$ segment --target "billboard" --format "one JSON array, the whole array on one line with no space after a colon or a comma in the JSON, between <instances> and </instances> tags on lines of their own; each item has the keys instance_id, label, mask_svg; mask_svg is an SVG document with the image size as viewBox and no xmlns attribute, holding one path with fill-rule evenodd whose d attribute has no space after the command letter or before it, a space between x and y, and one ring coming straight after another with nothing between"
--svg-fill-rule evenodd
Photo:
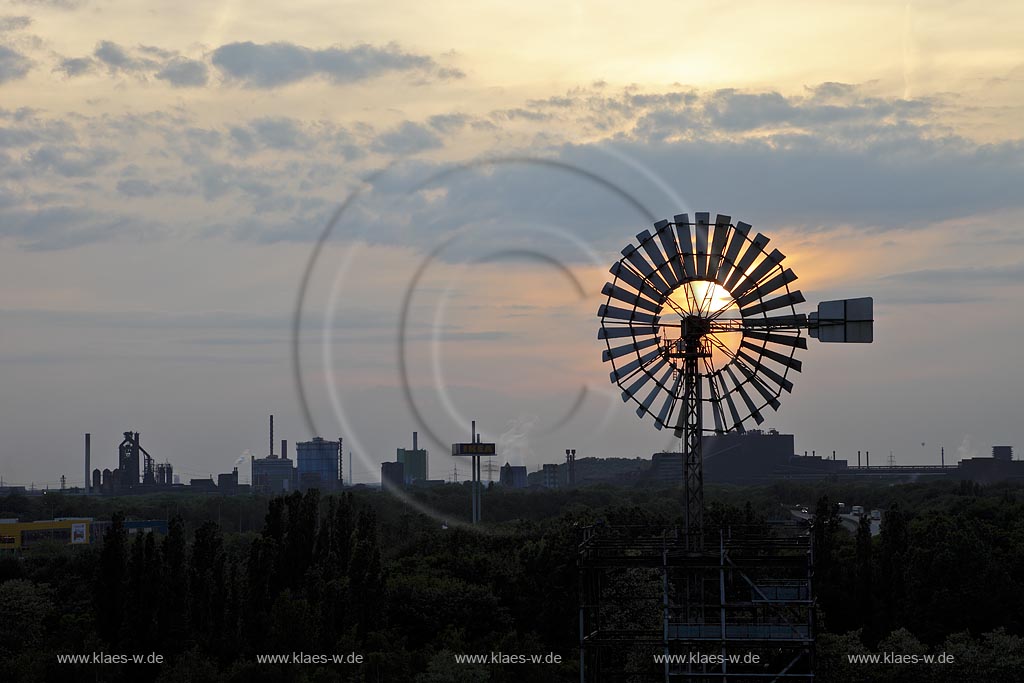
<instances>
[{"instance_id":1,"label":"billboard","mask_svg":"<svg viewBox=\"0 0 1024 683\"><path fill-rule=\"evenodd\" d=\"M454 443L452 446L452 456L491 456L496 455L496 443Z\"/></svg>"},{"instance_id":2,"label":"billboard","mask_svg":"<svg viewBox=\"0 0 1024 683\"><path fill-rule=\"evenodd\" d=\"M75 523L71 525L71 537L70 544L83 544L88 542L87 527L87 523Z\"/></svg>"}]
</instances>

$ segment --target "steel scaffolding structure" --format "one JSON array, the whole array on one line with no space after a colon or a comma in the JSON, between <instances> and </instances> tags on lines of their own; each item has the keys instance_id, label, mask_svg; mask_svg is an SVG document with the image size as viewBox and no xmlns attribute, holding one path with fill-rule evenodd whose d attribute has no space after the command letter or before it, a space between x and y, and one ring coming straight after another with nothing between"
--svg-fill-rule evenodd
<instances>
[{"instance_id":1,"label":"steel scaffolding structure","mask_svg":"<svg viewBox=\"0 0 1024 683\"><path fill-rule=\"evenodd\" d=\"M579 548L580 594L579 625L581 683L592 681L813 681L815 607L812 590L812 546L805 528L794 525L726 528L713 535L706 532L704 549L692 549L684 529L595 525L582 530Z\"/></svg>"}]
</instances>

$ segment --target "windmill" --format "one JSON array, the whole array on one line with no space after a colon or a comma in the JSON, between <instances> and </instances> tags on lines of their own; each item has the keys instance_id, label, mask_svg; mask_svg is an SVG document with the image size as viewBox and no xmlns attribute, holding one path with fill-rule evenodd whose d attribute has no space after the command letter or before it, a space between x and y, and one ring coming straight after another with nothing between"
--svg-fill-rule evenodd
<instances>
[{"instance_id":1,"label":"windmill","mask_svg":"<svg viewBox=\"0 0 1024 683\"><path fill-rule=\"evenodd\" d=\"M711 224L709 212L697 212L692 222L687 214L676 215L672 221L662 220L636 236L638 246L628 244L610 270L615 279L601 290L607 299L598 312L601 322L598 338L606 342L602 360L611 364L610 380L622 389L621 399L637 403L637 416L651 416L656 429L670 428L682 441L687 544L696 550L703 546L703 484L702 437L707 433L744 432L744 422L763 423L765 409L778 410L782 393L793 391L792 375L803 368L796 351L808 348L804 331L821 342L871 343L873 334L873 302L870 297L821 302L811 314L797 313L797 306L806 302L800 291L790 288L798 276L783 264L785 257L777 248L768 253L769 238L758 232L751 238L751 226L719 214Z\"/></svg>"}]
</instances>

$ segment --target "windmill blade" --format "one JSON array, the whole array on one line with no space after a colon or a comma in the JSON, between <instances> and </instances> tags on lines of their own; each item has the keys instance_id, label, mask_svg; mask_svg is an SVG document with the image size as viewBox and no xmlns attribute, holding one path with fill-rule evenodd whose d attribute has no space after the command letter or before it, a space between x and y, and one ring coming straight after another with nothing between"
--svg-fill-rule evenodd
<instances>
[{"instance_id":1,"label":"windmill blade","mask_svg":"<svg viewBox=\"0 0 1024 683\"><path fill-rule=\"evenodd\" d=\"M751 369L747 367L744 363L736 362L736 366L745 377L751 385L755 388L765 401L769 405L776 411L780 405L777 395L770 391ZM742 350L737 355L742 357L757 368L759 364L748 356Z\"/></svg>"},{"instance_id":2,"label":"windmill blade","mask_svg":"<svg viewBox=\"0 0 1024 683\"><path fill-rule=\"evenodd\" d=\"M744 250L725 284L725 288L731 292L734 292L736 283L740 278L744 276L747 270L756 258L763 253L764 248L770 241L768 237L759 232Z\"/></svg>"},{"instance_id":3,"label":"windmill blade","mask_svg":"<svg viewBox=\"0 0 1024 683\"><path fill-rule=\"evenodd\" d=\"M763 299L764 297L793 282L798 279L794 272L790 269L787 269L782 272L761 285L740 296L736 297L736 305L741 309L759 299Z\"/></svg>"},{"instance_id":4,"label":"windmill blade","mask_svg":"<svg viewBox=\"0 0 1024 683\"><path fill-rule=\"evenodd\" d=\"M807 326L807 314L796 314L794 315L789 315L759 318L744 318L742 322L743 329L752 328L789 329L797 330Z\"/></svg>"},{"instance_id":5,"label":"windmill blade","mask_svg":"<svg viewBox=\"0 0 1024 683\"><path fill-rule=\"evenodd\" d=\"M685 276L680 258L679 248L671 228L671 224L665 219L654 224L670 267L673 273L674 285L677 286L683 282Z\"/></svg>"},{"instance_id":6,"label":"windmill blade","mask_svg":"<svg viewBox=\"0 0 1024 683\"><path fill-rule=\"evenodd\" d=\"M745 317L759 314L805 302L805 298L799 290L791 292L756 305L750 306L740 311L741 315Z\"/></svg>"},{"instance_id":7,"label":"windmill blade","mask_svg":"<svg viewBox=\"0 0 1024 683\"><path fill-rule=\"evenodd\" d=\"M695 215L696 227L695 231L696 267L696 274L698 279L706 279L707 275L708 257L709 217L709 212L697 212Z\"/></svg>"},{"instance_id":8,"label":"windmill blade","mask_svg":"<svg viewBox=\"0 0 1024 683\"><path fill-rule=\"evenodd\" d=\"M614 370L610 374L610 378L612 382L617 382L621 379L630 375L637 370L656 360L661 354L661 349L656 349L643 356L633 360Z\"/></svg>"},{"instance_id":9,"label":"windmill blade","mask_svg":"<svg viewBox=\"0 0 1024 683\"><path fill-rule=\"evenodd\" d=\"M672 388L658 413L655 422L656 429L660 430L668 425L668 421L671 415L671 411L678 399L678 393L680 385L682 381L682 373L678 373L674 382Z\"/></svg>"},{"instance_id":10,"label":"windmill blade","mask_svg":"<svg viewBox=\"0 0 1024 683\"><path fill-rule=\"evenodd\" d=\"M677 237L685 277L688 279L696 279L696 272L693 255L693 245L691 237L691 229L688 214L679 214L674 217Z\"/></svg>"},{"instance_id":11,"label":"windmill blade","mask_svg":"<svg viewBox=\"0 0 1024 683\"><path fill-rule=\"evenodd\" d=\"M797 372L802 372L802 362L790 356L777 352L766 347L753 344L744 339L741 343L741 347L747 348L787 367Z\"/></svg>"},{"instance_id":12,"label":"windmill blade","mask_svg":"<svg viewBox=\"0 0 1024 683\"><path fill-rule=\"evenodd\" d=\"M617 347L607 349L602 352L602 361L607 362L611 360L633 352L637 352L643 349L659 343L659 337L650 337L650 338Z\"/></svg>"},{"instance_id":13,"label":"windmill blade","mask_svg":"<svg viewBox=\"0 0 1024 683\"><path fill-rule=\"evenodd\" d=\"M716 375L712 373L707 375L711 397L711 404L713 419L715 423L715 430L717 434L721 434L725 432L724 425L724 421L722 412L721 401L716 381Z\"/></svg>"},{"instance_id":14,"label":"windmill blade","mask_svg":"<svg viewBox=\"0 0 1024 683\"><path fill-rule=\"evenodd\" d=\"M788 393L792 393L793 383L766 366L760 361L741 349L738 351L737 356L749 362L753 367L755 372L760 375L762 374L772 380L777 385L783 389ZM772 398L777 402L777 398L773 394ZM778 405L773 405L773 408L778 409Z\"/></svg>"},{"instance_id":15,"label":"windmill blade","mask_svg":"<svg viewBox=\"0 0 1024 683\"><path fill-rule=\"evenodd\" d=\"M655 363L649 368L644 368L639 377L628 387L624 389L621 395L623 401L626 402L631 399L635 399L636 394L652 379L654 379L655 374L661 370L668 361L662 356L659 361Z\"/></svg>"},{"instance_id":16,"label":"windmill blade","mask_svg":"<svg viewBox=\"0 0 1024 683\"><path fill-rule=\"evenodd\" d=\"M735 386L735 390L740 396L750 413L750 416L754 418L755 422L759 425L763 423L764 419L748 394L744 388L743 383L738 380L735 374L732 370L732 366L743 367L734 361L724 367L726 371L732 380Z\"/></svg>"},{"instance_id":17,"label":"windmill blade","mask_svg":"<svg viewBox=\"0 0 1024 683\"><path fill-rule=\"evenodd\" d=\"M741 296L756 286L758 282L764 278L771 270L779 265L786 258L779 250L775 249L753 269L749 275L741 279L731 291L736 296Z\"/></svg>"},{"instance_id":18,"label":"windmill blade","mask_svg":"<svg viewBox=\"0 0 1024 683\"><path fill-rule=\"evenodd\" d=\"M655 325L659 324L660 316L641 312L634 309L627 309L606 305L601 305L598 312L598 316L602 318L610 318L616 320L621 320L631 322L641 322Z\"/></svg>"},{"instance_id":19,"label":"windmill blade","mask_svg":"<svg viewBox=\"0 0 1024 683\"><path fill-rule=\"evenodd\" d=\"M667 293L669 293L676 287L678 283L674 282L674 273L667 263L666 259L657 245L652 235L649 231L645 230L636 236L642 247L651 261L655 266L655 272L661 280L665 282L668 288Z\"/></svg>"},{"instance_id":20,"label":"windmill blade","mask_svg":"<svg viewBox=\"0 0 1024 683\"><path fill-rule=\"evenodd\" d=\"M741 434L745 431L743 427L741 418L731 396L732 393L726 384L725 377L721 371L718 371L718 381L723 391L723 394L731 416L733 420L733 425Z\"/></svg>"},{"instance_id":21,"label":"windmill blade","mask_svg":"<svg viewBox=\"0 0 1024 683\"><path fill-rule=\"evenodd\" d=\"M741 248L746 242L747 236L751 227L748 223L738 222L735 227L731 230L729 235L730 239L717 273L715 280L718 284L723 285L728 277L731 275L735 268L735 260Z\"/></svg>"},{"instance_id":22,"label":"windmill blade","mask_svg":"<svg viewBox=\"0 0 1024 683\"><path fill-rule=\"evenodd\" d=\"M807 339L801 336L781 334L776 334L768 332L763 332L751 330L747 330L742 333L746 339L748 337L756 340L803 349L807 348Z\"/></svg>"},{"instance_id":23,"label":"windmill blade","mask_svg":"<svg viewBox=\"0 0 1024 683\"><path fill-rule=\"evenodd\" d=\"M657 334L659 328L644 326L625 326L621 327L602 327L598 333L598 339L608 339L628 337L637 337Z\"/></svg>"},{"instance_id":24,"label":"windmill blade","mask_svg":"<svg viewBox=\"0 0 1024 683\"><path fill-rule=\"evenodd\" d=\"M664 296L667 297L671 292L671 288L656 271L650 263L633 245L628 245L621 251L624 256L644 278L647 281Z\"/></svg>"},{"instance_id":25,"label":"windmill blade","mask_svg":"<svg viewBox=\"0 0 1024 683\"><path fill-rule=\"evenodd\" d=\"M650 408L658 394L664 389L664 385L674 371L674 368L670 366L661 379L656 381L655 385L644 400L640 402L640 406L635 411L638 417L642 417L646 413L650 413ZM654 376L661 368L652 368L647 374L649 378L653 378ZM637 390L642 387L637 387Z\"/></svg>"},{"instance_id":26,"label":"windmill blade","mask_svg":"<svg viewBox=\"0 0 1024 683\"><path fill-rule=\"evenodd\" d=\"M606 283L602 289L602 294L618 300L628 304L637 306L645 309L655 314L659 313L661 308L660 304L650 300L639 293L632 293L610 283Z\"/></svg>"},{"instance_id":27,"label":"windmill blade","mask_svg":"<svg viewBox=\"0 0 1024 683\"><path fill-rule=\"evenodd\" d=\"M616 262L610 270L612 274L649 298L660 303L667 297L660 292L653 287L640 276L625 266L620 262Z\"/></svg>"},{"instance_id":28,"label":"windmill blade","mask_svg":"<svg viewBox=\"0 0 1024 683\"><path fill-rule=\"evenodd\" d=\"M718 214L714 225L710 248L708 263L706 274L708 280L717 280L717 274L721 266L722 257L726 242L729 235L730 227L731 217L726 215Z\"/></svg>"}]
</instances>

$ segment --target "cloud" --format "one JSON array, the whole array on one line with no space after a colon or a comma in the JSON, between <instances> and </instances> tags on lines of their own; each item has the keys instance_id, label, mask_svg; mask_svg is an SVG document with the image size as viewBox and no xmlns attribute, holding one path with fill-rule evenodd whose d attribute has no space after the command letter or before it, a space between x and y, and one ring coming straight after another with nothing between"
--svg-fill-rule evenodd
<instances>
[{"instance_id":1,"label":"cloud","mask_svg":"<svg viewBox=\"0 0 1024 683\"><path fill-rule=\"evenodd\" d=\"M187 87L204 87L208 81L208 67L204 62L180 57L174 57L163 66L155 75L157 79L166 81L174 87L182 88Z\"/></svg>"},{"instance_id":2,"label":"cloud","mask_svg":"<svg viewBox=\"0 0 1024 683\"><path fill-rule=\"evenodd\" d=\"M23 78L31 68L32 62L24 55L6 46L0 45L0 84Z\"/></svg>"},{"instance_id":3,"label":"cloud","mask_svg":"<svg viewBox=\"0 0 1024 683\"><path fill-rule=\"evenodd\" d=\"M154 196L159 193L159 188L155 185L147 180L134 178L120 180L117 184L117 189L118 193L124 196L132 198L146 198Z\"/></svg>"},{"instance_id":4,"label":"cloud","mask_svg":"<svg viewBox=\"0 0 1024 683\"><path fill-rule=\"evenodd\" d=\"M980 285L1005 285L1010 284L1020 286L1024 285L1024 263L997 266L924 269L886 275L884 279L910 284L959 288Z\"/></svg>"},{"instance_id":5,"label":"cloud","mask_svg":"<svg viewBox=\"0 0 1024 683\"><path fill-rule=\"evenodd\" d=\"M66 10L72 10L80 8L86 4L86 0L12 0L12 4L18 4Z\"/></svg>"},{"instance_id":6,"label":"cloud","mask_svg":"<svg viewBox=\"0 0 1024 683\"><path fill-rule=\"evenodd\" d=\"M86 207L65 205L57 205L37 209L31 208L14 208L3 211L0 215L0 237L12 238L24 249L32 251L44 251L66 249L93 243L105 243L131 239L150 239L164 232L164 227L153 221L105 211L101 212Z\"/></svg>"},{"instance_id":7,"label":"cloud","mask_svg":"<svg viewBox=\"0 0 1024 683\"><path fill-rule=\"evenodd\" d=\"M427 124L442 133L447 133L456 132L462 129L469 123L471 119L468 115L460 113L452 113L448 114L441 114L428 117Z\"/></svg>"},{"instance_id":8,"label":"cloud","mask_svg":"<svg viewBox=\"0 0 1024 683\"><path fill-rule=\"evenodd\" d=\"M268 117L256 119L250 122L250 127L260 142L267 148L281 150L307 149L312 143L311 138L307 135L300 122L292 118L280 117Z\"/></svg>"},{"instance_id":9,"label":"cloud","mask_svg":"<svg viewBox=\"0 0 1024 683\"><path fill-rule=\"evenodd\" d=\"M32 23L32 19L27 16L10 16L0 16L0 32L14 31L26 28Z\"/></svg>"},{"instance_id":10,"label":"cloud","mask_svg":"<svg viewBox=\"0 0 1024 683\"><path fill-rule=\"evenodd\" d=\"M287 42L260 44L247 41L222 45L213 51L212 62L225 76L249 88L276 88L314 77L323 77L336 84L350 83L368 79L390 72L417 72L421 74L435 73L444 78L453 77L450 73L438 74L435 61L428 56L406 53L395 44L379 47L364 44L349 48L334 47L323 49L313 49Z\"/></svg>"},{"instance_id":11,"label":"cloud","mask_svg":"<svg viewBox=\"0 0 1024 683\"><path fill-rule=\"evenodd\" d=\"M383 153L402 156L414 154L423 151L444 146L439 136L424 125L409 121L405 121L398 126L378 136L372 146L374 150Z\"/></svg>"},{"instance_id":12,"label":"cloud","mask_svg":"<svg viewBox=\"0 0 1024 683\"><path fill-rule=\"evenodd\" d=\"M69 78L74 78L90 72L95 68L95 61L89 57L82 57L78 58L62 58L55 70L62 72Z\"/></svg>"},{"instance_id":13,"label":"cloud","mask_svg":"<svg viewBox=\"0 0 1024 683\"><path fill-rule=\"evenodd\" d=\"M101 41L95 49L93 54L96 59L107 67L112 74L119 73L133 73L157 68L158 63L152 59L136 57L119 45L111 41Z\"/></svg>"},{"instance_id":14,"label":"cloud","mask_svg":"<svg viewBox=\"0 0 1024 683\"><path fill-rule=\"evenodd\" d=\"M66 177L93 176L98 169L111 163L118 155L114 150L106 148L96 148L88 149L72 146L58 147L50 145L43 145L28 154L26 161L29 167L37 171L51 171Z\"/></svg>"},{"instance_id":15,"label":"cloud","mask_svg":"<svg viewBox=\"0 0 1024 683\"><path fill-rule=\"evenodd\" d=\"M0 126L0 148L21 148L44 142L63 144L75 140L75 132L69 124L63 121L41 120L31 116L16 119L13 125Z\"/></svg>"}]
</instances>

